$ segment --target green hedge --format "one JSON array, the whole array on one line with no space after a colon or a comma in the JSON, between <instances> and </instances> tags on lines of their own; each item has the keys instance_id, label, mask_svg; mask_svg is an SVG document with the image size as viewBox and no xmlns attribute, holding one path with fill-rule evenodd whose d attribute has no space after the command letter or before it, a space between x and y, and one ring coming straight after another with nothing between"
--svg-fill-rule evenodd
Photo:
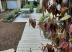
<instances>
[{"instance_id":1,"label":"green hedge","mask_svg":"<svg viewBox=\"0 0 72 52\"><path fill-rule=\"evenodd\" d=\"M25 4L23 8L34 8L38 7L34 5L33 2L31 2L28 4L29 3Z\"/></svg>"},{"instance_id":2,"label":"green hedge","mask_svg":"<svg viewBox=\"0 0 72 52\"><path fill-rule=\"evenodd\" d=\"M33 4L25 4L24 8L33 8Z\"/></svg>"},{"instance_id":3,"label":"green hedge","mask_svg":"<svg viewBox=\"0 0 72 52\"><path fill-rule=\"evenodd\" d=\"M36 12L38 13L42 13L42 9L38 6Z\"/></svg>"}]
</instances>

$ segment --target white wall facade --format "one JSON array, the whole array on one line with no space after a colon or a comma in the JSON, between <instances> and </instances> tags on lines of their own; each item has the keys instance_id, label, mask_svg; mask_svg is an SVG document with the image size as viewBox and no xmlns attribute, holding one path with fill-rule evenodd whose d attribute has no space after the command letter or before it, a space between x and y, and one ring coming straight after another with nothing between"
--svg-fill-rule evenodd
<instances>
[{"instance_id":1,"label":"white wall facade","mask_svg":"<svg viewBox=\"0 0 72 52\"><path fill-rule=\"evenodd\" d=\"M1 0L0 1L0 10L2 10Z\"/></svg>"},{"instance_id":2,"label":"white wall facade","mask_svg":"<svg viewBox=\"0 0 72 52\"><path fill-rule=\"evenodd\" d=\"M13 1L9 0L8 2L7 0L7 8L10 9L16 9L21 8L21 0Z\"/></svg>"},{"instance_id":3,"label":"white wall facade","mask_svg":"<svg viewBox=\"0 0 72 52\"><path fill-rule=\"evenodd\" d=\"M17 8L21 8L21 0L17 0Z\"/></svg>"},{"instance_id":4,"label":"white wall facade","mask_svg":"<svg viewBox=\"0 0 72 52\"><path fill-rule=\"evenodd\" d=\"M0 1L0 11L1 9L0 13L1 12L5 10L2 8L1 0Z\"/></svg>"}]
</instances>

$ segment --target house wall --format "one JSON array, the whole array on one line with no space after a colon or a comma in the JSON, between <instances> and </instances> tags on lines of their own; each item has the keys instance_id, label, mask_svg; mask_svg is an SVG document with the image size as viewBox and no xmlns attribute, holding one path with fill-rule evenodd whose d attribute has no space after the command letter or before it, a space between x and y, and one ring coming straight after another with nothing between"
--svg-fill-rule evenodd
<instances>
[{"instance_id":1,"label":"house wall","mask_svg":"<svg viewBox=\"0 0 72 52\"><path fill-rule=\"evenodd\" d=\"M17 0L17 8L21 8L21 0Z\"/></svg>"},{"instance_id":2,"label":"house wall","mask_svg":"<svg viewBox=\"0 0 72 52\"><path fill-rule=\"evenodd\" d=\"M16 9L21 8L21 0L8 0L7 3L7 8L10 9Z\"/></svg>"},{"instance_id":3,"label":"house wall","mask_svg":"<svg viewBox=\"0 0 72 52\"><path fill-rule=\"evenodd\" d=\"M0 1L0 10L2 10L1 0Z\"/></svg>"},{"instance_id":4,"label":"house wall","mask_svg":"<svg viewBox=\"0 0 72 52\"><path fill-rule=\"evenodd\" d=\"M0 1L0 12L4 11L3 7L2 6L1 0Z\"/></svg>"}]
</instances>

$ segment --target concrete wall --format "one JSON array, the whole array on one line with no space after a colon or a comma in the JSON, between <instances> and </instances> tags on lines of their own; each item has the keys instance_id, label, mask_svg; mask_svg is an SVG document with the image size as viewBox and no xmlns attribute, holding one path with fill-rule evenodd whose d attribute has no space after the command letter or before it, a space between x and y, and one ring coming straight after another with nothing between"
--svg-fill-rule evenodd
<instances>
[{"instance_id":1,"label":"concrete wall","mask_svg":"<svg viewBox=\"0 0 72 52\"><path fill-rule=\"evenodd\" d=\"M0 12L4 11L4 8L3 10L1 0L0 1Z\"/></svg>"},{"instance_id":2,"label":"concrete wall","mask_svg":"<svg viewBox=\"0 0 72 52\"><path fill-rule=\"evenodd\" d=\"M17 0L17 8L21 8L21 0Z\"/></svg>"},{"instance_id":3,"label":"concrete wall","mask_svg":"<svg viewBox=\"0 0 72 52\"><path fill-rule=\"evenodd\" d=\"M0 1L0 10L2 10L1 0Z\"/></svg>"}]
</instances>

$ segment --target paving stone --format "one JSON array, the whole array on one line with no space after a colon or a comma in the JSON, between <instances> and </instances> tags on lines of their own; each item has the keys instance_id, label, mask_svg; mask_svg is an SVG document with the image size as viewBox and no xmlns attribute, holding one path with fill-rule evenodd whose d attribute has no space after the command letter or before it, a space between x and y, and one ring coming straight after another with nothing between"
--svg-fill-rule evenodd
<instances>
[{"instance_id":1,"label":"paving stone","mask_svg":"<svg viewBox=\"0 0 72 52\"><path fill-rule=\"evenodd\" d=\"M41 47L41 43L47 42L46 43L49 41L45 39L42 31L40 31L39 26L38 28L38 24L35 29L31 27L33 26L29 25L29 19L27 18L21 18L21 14L20 16L16 18L14 22L27 22L24 30L22 36L21 40L20 40L18 45L17 50L16 52L30 52L30 47L32 51L33 52L42 52ZM38 22L39 18L39 14L35 14L37 25L39 21ZM33 13L33 15L34 15L34 14ZM41 14L40 13L40 15L41 15Z\"/></svg>"}]
</instances>

